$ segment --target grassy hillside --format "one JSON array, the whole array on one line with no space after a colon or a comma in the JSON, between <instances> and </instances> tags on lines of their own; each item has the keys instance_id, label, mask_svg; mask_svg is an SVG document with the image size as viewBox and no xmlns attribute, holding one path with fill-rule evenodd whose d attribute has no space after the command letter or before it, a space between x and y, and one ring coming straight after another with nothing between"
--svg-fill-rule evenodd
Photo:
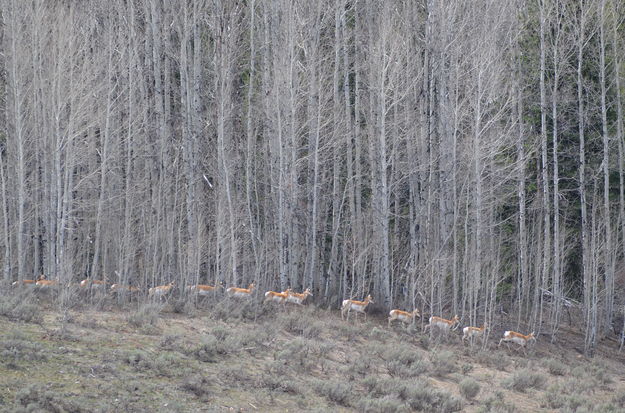
<instances>
[{"instance_id":1,"label":"grassy hillside","mask_svg":"<svg viewBox=\"0 0 625 413\"><path fill-rule=\"evenodd\" d=\"M622 357L611 347L604 347L602 355L588 360L574 351L576 334L564 332L569 341L559 345L548 344L542 336L527 357L515 350L496 349L500 328L494 326L487 351L461 345L458 330L445 341L420 334L420 327L407 329L398 325L389 330L384 317L342 321L338 310L255 305L242 306L227 300L208 300L195 306L172 301L167 304L131 304L123 309L108 299L93 300L89 306L77 303L88 301L85 297L71 301L70 310L60 311L56 299L7 289L0 299L0 408L4 411L102 412L117 411L139 412L146 411L277 411L450 412L454 411L485 412L561 411L566 412L617 412L625 410L625 377Z\"/></svg>"}]
</instances>

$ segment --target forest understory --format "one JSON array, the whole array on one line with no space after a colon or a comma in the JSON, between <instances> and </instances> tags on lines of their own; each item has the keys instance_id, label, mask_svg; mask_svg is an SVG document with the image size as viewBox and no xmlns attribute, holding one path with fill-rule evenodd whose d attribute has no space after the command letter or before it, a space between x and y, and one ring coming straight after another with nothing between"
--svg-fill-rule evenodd
<instances>
[{"instance_id":1,"label":"forest understory","mask_svg":"<svg viewBox=\"0 0 625 413\"><path fill-rule=\"evenodd\" d=\"M594 358L583 357L583 334L578 327L563 326L554 345L546 336L540 336L525 354L514 346L497 348L497 343L509 321L502 319L492 325L487 345L483 349L480 342L461 344L459 331L451 331L448 337L422 333L423 319L410 326L394 325L388 329L385 314L373 312L367 319L342 320L338 309L309 306L262 304L253 300L236 300L217 295L195 300L171 298L166 302L137 301L120 305L109 296L74 297L61 307L55 294L4 287L0 298L0 410L10 412L50 411L57 412L232 411L285 412L289 411L390 412L622 412L625 407L625 354L618 352L616 339L607 339L599 344Z\"/></svg>"},{"instance_id":2,"label":"forest understory","mask_svg":"<svg viewBox=\"0 0 625 413\"><path fill-rule=\"evenodd\" d=\"M582 352L589 357L600 351L605 338L621 334L620 347L625 343L625 148L623 102L625 63L625 3L621 0L266 0L123 0L43 1L0 0L0 277L6 284L43 277L64 286L84 280L147 289L172 283L181 288L201 284L243 287L253 283L261 290L310 289L316 306L337 308L345 298L359 300L370 294L383 313L396 308L449 317L456 314L469 325L498 324L502 313L510 314L510 325L563 344L583 333ZM73 312L62 297L55 306L61 314ZM569 336L568 309L575 308L573 335Z\"/></svg>"}]
</instances>

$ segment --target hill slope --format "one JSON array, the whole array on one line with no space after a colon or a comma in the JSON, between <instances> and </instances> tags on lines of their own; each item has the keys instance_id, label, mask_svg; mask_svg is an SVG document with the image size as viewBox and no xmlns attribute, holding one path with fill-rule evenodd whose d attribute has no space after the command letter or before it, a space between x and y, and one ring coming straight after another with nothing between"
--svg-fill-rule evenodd
<instances>
[{"instance_id":1,"label":"hill slope","mask_svg":"<svg viewBox=\"0 0 625 413\"><path fill-rule=\"evenodd\" d=\"M374 318L342 321L337 310L251 305L244 306L228 301L202 302L196 307L173 302L169 304L132 304L122 310L106 299L86 308L76 305L70 310L59 312L48 299L29 295L3 296L0 306L0 409L8 411L30 411L38 409L61 412L100 411L338 411L392 412L415 411L439 412L590 411L613 412L625 410L625 380L621 361L599 357L589 360L568 349L544 343L540 338L527 357L514 350L496 349L496 340L491 337L487 351L461 345L457 331L446 340L421 335L420 329L386 328L386 319Z\"/></svg>"}]
</instances>

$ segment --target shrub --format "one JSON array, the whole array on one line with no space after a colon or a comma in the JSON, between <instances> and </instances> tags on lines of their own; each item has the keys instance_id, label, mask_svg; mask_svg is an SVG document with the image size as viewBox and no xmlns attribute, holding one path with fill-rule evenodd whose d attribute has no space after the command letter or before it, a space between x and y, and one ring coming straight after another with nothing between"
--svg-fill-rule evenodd
<instances>
[{"instance_id":1,"label":"shrub","mask_svg":"<svg viewBox=\"0 0 625 413\"><path fill-rule=\"evenodd\" d=\"M567 371L567 367L561 362L557 360L553 359L549 359L544 362L550 374L558 376L563 376L565 375Z\"/></svg>"},{"instance_id":2,"label":"shrub","mask_svg":"<svg viewBox=\"0 0 625 413\"><path fill-rule=\"evenodd\" d=\"M169 303L173 312L179 314L184 314L190 317L195 316L196 312L195 307L193 301L186 298L181 298L177 297L169 300Z\"/></svg>"},{"instance_id":3,"label":"shrub","mask_svg":"<svg viewBox=\"0 0 625 413\"><path fill-rule=\"evenodd\" d=\"M587 367L591 376L601 384L604 385L612 383L613 379L609 372L608 373L609 368L608 364L602 360L595 360Z\"/></svg>"},{"instance_id":4,"label":"shrub","mask_svg":"<svg viewBox=\"0 0 625 413\"><path fill-rule=\"evenodd\" d=\"M614 396L612 400L612 403L618 407L621 408L625 407L625 391L621 390L615 395Z\"/></svg>"},{"instance_id":5,"label":"shrub","mask_svg":"<svg viewBox=\"0 0 625 413\"><path fill-rule=\"evenodd\" d=\"M480 391L480 387L478 383L474 380L470 378L464 378L459 384L459 388L460 392L465 398L469 399L473 399Z\"/></svg>"},{"instance_id":6,"label":"shrub","mask_svg":"<svg viewBox=\"0 0 625 413\"><path fill-rule=\"evenodd\" d=\"M346 340L350 342L355 340L355 339L363 336L363 334L366 334L366 331L363 331L362 327L355 323L349 322L345 322L338 324L336 329L334 330L337 334L336 337L342 339Z\"/></svg>"},{"instance_id":7,"label":"shrub","mask_svg":"<svg viewBox=\"0 0 625 413\"><path fill-rule=\"evenodd\" d=\"M432 364L432 373L439 376L444 376L455 371L456 371L455 356L452 352L448 351L442 351L433 353L430 360Z\"/></svg>"},{"instance_id":8,"label":"shrub","mask_svg":"<svg viewBox=\"0 0 625 413\"><path fill-rule=\"evenodd\" d=\"M569 392L566 386L556 383L558 384L551 385L544 394L543 400L541 403L541 407L544 407L552 409L558 409L562 407L566 404L566 397Z\"/></svg>"},{"instance_id":9,"label":"shrub","mask_svg":"<svg viewBox=\"0 0 625 413\"><path fill-rule=\"evenodd\" d=\"M441 394L442 400L440 407L440 413L451 413L463 410L463 404L460 399L453 395L445 394Z\"/></svg>"},{"instance_id":10,"label":"shrub","mask_svg":"<svg viewBox=\"0 0 625 413\"><path fill-rule=\"evenodd\" d=\"M277 360L282 360L291 367L298 367L306 370L311 368L315 365L317 358L315 355L319 353L319 346L313 341L298 337L298 338L286 343L281 350L274 354L274 358Z\"/></svg>"},{"instance_id":11,"label":"shrub","mask_svg":"<svg viewBox=\"0 0 625 413\"><path fill-rule=\"evenodd\" d=\"M589 376L584 377L573 377L566 379L563 383L562 387L562 391L568 394L573 390L577 393L587 393L596 391L597 384L595 380Z\"/></svg>"},{"instance_id":12,"label":"shrub","mask_svg":"<svg viewBox=\"0 0 625 413\"><path fill-rule=\"evenodd\" d=\"M15 399L18 405L25 407L29 411L71 412L83 411L69 399L58 394L58 392L51 391L40 385L32 384L34 385L29 385L17 392Z\"/></svg>"},{"instance_id":13,"label":"shrub","mask_svg":"<svg viewBox=\"0 0 625 413\"><path fill-rule=\"evenodd\" d=\"M172 377L180 375L184 375L187 371L183 363L183 359L181 358L180 353L169 352L158 354L152 363L152 368L157 371L160 375L168 377Z\"/></svg>"},{"instance_id":14,"label":"shrub","mask_svg":"<svg viewBox=\"0 0 625 413\"><path fill-rule=\"evenodd\" d=\"M134 327L155 326L158 320L160 312L161 312L163 307L162 304L154 303L145 303L140 305L137 310L131 313L127 317L127 322Z\"/></svg>"},{"instance_id":15,"label":"shrub","mask_svg":"<svg viewBox=\"0 0 625 413\"><path fill-rule=\"evenodd\" d=\"M362 353L368 355L369 357L373 356L380 357L387 360L391 358L394 354L394 350L387 345L380 342L376 340L370 340L365 343L362 348L363 348Z\"/></svg>"},{"instance_id":16,"label":"shrub","mask_svg":"<svg viewBox=\"0 0 625 413\"><path fill-rule=\"evenodd\" d=\"M187 354L202 362L215 362L218 356L226 355L230 350L224 340L218 340L214 335L207 335L202 338L200 344L188 350Z\"/></svg>"},{"instance_id":17,"label":"shrub","mask_svg":"<svg viewBox=\"0 0 625 413\"><path fill-rule=\"evenodd\" d=\"M303 391L301 387L291 379L288 377L282 377L271 374L263 374L259 380L254 387L261 388L265 388L270 390L275 391L291 394L301 394Z\"/></svg>"},{"instance_id":18,"label":"shrub","mask_svg":"<svg viewBox=\"0 0 625 413\"><path fill-rule=\"evenodd\" d=\"M431 344L429 336L425 335L421 335L418 340L419 340L419 344L426 350L429 350Z\"/></svg>"},{"instance_id":19,"label":"shrub","mask_svg":"<svg viewBox=\"0 0 625 413\"><path fill-rule=\"evenodd\" d=\"M543 376L539 374L526 369L522 369L515 372L511 376L504 380L502 384L507 388L520 392L524 392L526 390L530 388L537 388L541 386L545 380Z\"/></svg>"},{"instance_id":20,"label":"shrub","mask_svg":"<svg viewBox=\"0 0 625 413\"><path fill-rule=\"evenodd\" d=\"M511 404L508 404L503 401L503 396L500 392L495 397L491 397L487 399L484 403L478 410L479 413L514 413L517 411L515 406Z\"/></svg>"},{"instance_id":21,"label":"shrub","mask_svg":"<svg viewBox=\"0 0 625 413\"><path fill-rule=\"evenodd\" d=\"M122 360L127 364L131 366L138 371L145 370L149 370L153 368L153 365L148 356L144 351L138 350L132 350L125 352L122 356Z\"/></svg>"},{"instance_id":22,"label":"shrub","mask_svg":"<svg viewBox=\"0 0 625 413\"><path fill-rule=\"evenodd\" d=\"M388 336L388 332L385 330L378 327L374 327L369 333L369 337L376 340L381 341L385 341Z\"/></svg>"},{"instance_id":23,"label":"shrub","mask_svg":"<svg viewBox=\"0 0 625 413\"><path fill-rule=\"evenodd\" d=\"M369 395L378 398L396 393L401 393L405 386L400 380L390 378L380 377L376 375L369 375L362 380L361 383Z\"/></svg>"},{"instance_id":24,"label":"shrub","mask_svg":"<svg viewBox=\"0 0 625 413\"><path fill-rule=\"evenodd\" d=\"M251 376L248 368L239 364L229 363L222 363L218 365L219 369L218 376L225 378L227 382L232 385L241 386L246 388L252 386L256 380Z\"/></svg>"},{"instance_id":25,"label":"shrub","mask_svg":"<svg viewBox=\"0 0 625 413\"><path fill-rule=\"evenodd\" d=\"M306 325L306 326L303 331L302 334L305 338L318 338L323 330L323 326L322 323L318 322L311 322Z\"/></svg>"},{"instance_id":26,"label":"shrub","mask_svg":"<svg viewBox=\"0 0 625 413\"><path fill-rule=\"evenodd\" d=\"M24 334L18 331L14 331L9 333L5 340L0 341L0 359L5 363L6 367L16 369L18 361L44 361L48 359L44 347L38 343L28 340Z\"/></svg>"},{"instance_id":27,"label":"shrub","mask_svg":"<svg viewBox=\"0 0 625 413\"><path fill-rule=\"evenodd\" d=\"M370 357L357 357L351 364L351 365L346 372L348 374L353 374L354 372L360 375L365 375L369 373L372 365L372 361Z\"/></svg>"},{"instance_id":28,"label":"shrub","mask_svg":"<svg viewBox=\"0 0 625 413\"><path fill-rule=\"evenodd\" d=\"M473 369L473 365L469 364L463 364L461 367L462 374L464 375L468 375Z\"/></svg>"},{"instance_id":29,"label":"shrub","mask_svg":"<svg viewBox=\"0 0 625 413\"><path fill-rule=\"evenodd\" d=\"M229 338L232 333L232 329L229 328L222 325L216 325L210 330L210 334L220 341L224 341Z\"/></svg>"},{"instance_id":30,"label":"shrub","mask_svg":"<svg viewBox=\"0 0 625 413\"><path fill-rule=\"evenodd\" d=\"M413 382L409 385L407 385L399 391L399 397L403 400L405 400L412 409L418 411L440 411L451 412L458 407L458 399L451 399L449 395L440 392L434 389L426 382Z\"/></svg>"},{"instance_id":31,"label":"shrub","mask_svg":"<svg viewBox=\"0 0 625 413\"><path fill-rule=\"evenodd\" d=\"M188 377L183 380L180 387L184 390L190 393L195 395L196 397L205 399L210 393L209 389L211 381L205 376L199 374L195 374Z\"/></svg>"},{"instance_id":32,"label":"shrub","mask_svg":"<svg viewBox=\"0 0 625 413\"><path fill-rule=\"evenodd\" d=\"M125 352L122 356L122 360L137 371L154 371L163 376L170 377L186 373L186 369L183 368L182 361L178 353L162 353L154 356L140 350L132 350Z\"/></svg>"},{"instance_id":33,"label":"shrub","mask_svg":"<svg viewBox=\"0 0 625 413\"><path fill-rule=\"evenodd\" d=\"M425 362L421 360L417 361L413 363L407 364L399 360L392 360L385 363L389 374L392 376L406 378L416 377L421 375L427 371L427 366Z\"/></svg>"},{"instance_id":34,"label":"shrub","mask_svg":"<svg viewBox=\"0 0 625 413\"><path fill-rule=\"evenodd\" d=\"M509 362L506 356L502 352L498 352L480 351L477 356L477 359L480 364L484 364L492 368L495 368L501 371L505 371L505 368L509 366Z\"/></svg>"},{"instance_id":35,"label":"shrub","mask_svg":"<svg viewBox=\"0 0 625 413\"><path fill-rule=\"evenodd\" d=\"M403 348L393 348L386 351L383 357L386 361L386 367L390 375L407 378L421 375L428 369L425 363L421 358L420 353Z\"/></svg>"},{"instance_id":36,"label":"shrub","mask_svg":"<svg viewBox=\"0 0 625 413\"><path fill-rule=\"evenodd\" d=\"M165 335L161 340L159 344L159 347L164 350L172 351L176 351L180 349L179 342L181 337L177 335Z\"/></svg>"},{"instance_id":37,"label":"shrub","mask_svg":"<svg viewBox=\"0 0 625 413\"><path fill-rule=\"evenodd\" d=\"M217 317L224 320L240 319L251 320L255 320L262 310L257 303L256 298L252 297L252 299L248 299L226 298L223 303L226 305L216 307L221 311L217 316Z\"/></svg>"},{"instance_id":38,"label":"shrub","mask_svg":"<svg viewBox=\"0 0 625 413\"><path fill-rule=\"evenodd\" d=\"M255 327L241 331L224 333L213 331L217 338L221 336L223 340L230 342L233 346L244 347L256 347L271 339L271 330L264 326L255 326Z\"/></svg>"},{"instance_id":39,"label":"shrub","mask_svg":"<svg viewBox=\"0 0 625 413\"><path fill-rule=\"evenodd\" d=\"M352 385L344 382L335 380L325 380L323 381L319 380L315 385L317 393L325 397L329 400L337 404L348 407L350 404L350 396L353 392Z\"/></svg>"},{"instance_id":40,"label":"shrub","mask_svg":"<svg viewBox=\"0 0 625 413\"><path fill-rule=\"evenodd\" d=\"M407 412L411 411L409 407L395 396L386 396L381 398L373 398L365 397L358 402L356 406L357 410L367 413L370 412L374 413L383 412L388 413Z\"/></svg>"},{"instance_id":41,"label":"shrub","mask_svg":"<svg viewBox=\"0 0 625 413\"><path fill-rule=\"evenodd\" d=\"M278 319L278 322L284 330L294 334L303 336L307 338L316 338L321 334L323 327L321 323L305 315L300 314L296 312L292 312L281 315Z\"/></svg>"},{"instance_id":42,"label":"shrub","mask_svg":"<svg viewBox=\"0 0 625 413\"><path fill-rule=\"evenodd\" d=\"M383 358L388 361L393 360L401 362L407 364L412 364L421 361L421 357L419 353L408 349L404 347L396 347L388 349L383 355Z\"/></svg>"},{"instance_id":43,"label":"shrub","mask_svg":"<svg viewBox=\"0 0 625 413\"><path fill-rule=\"evenodd\" d=\"M0 295L0 315L4 316L12 320L27 322L41 323L43 320L39 307L36 303L37 298L34 296L33 292L26 289L22 289L11 294Z\"/></svg>"}]
</instances>

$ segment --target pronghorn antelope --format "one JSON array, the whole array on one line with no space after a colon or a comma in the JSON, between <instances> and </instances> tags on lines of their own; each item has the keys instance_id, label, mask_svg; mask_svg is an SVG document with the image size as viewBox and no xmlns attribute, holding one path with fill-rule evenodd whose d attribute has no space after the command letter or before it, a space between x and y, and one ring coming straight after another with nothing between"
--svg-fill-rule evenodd
<instances>
[{"instance_id":1,"label":"pronghorn antelope","mask_svg":"<svg viewBox=\"0 0 625 413\"><path fill-rule=\"evenodd\" d=\"M458 316L456 315L450 320L448 320L437 316L433 316L429 318L429 324L425 326L424 331L432 327L436 327L441 330L443 334L447 335L450 329L452 328L460 321Z\"/></svg>"},{"instance_id":2,"label":"pronghorn antelope","mask_svg":"<svg viewBox=\"0 0 625 413\"><path fill-rule=\"evenodd\" d=\"M111 285L110 291L113 293L119 293L123 292L128 293L137 293L140 291L138 287L131 286L119 284L116 283Z\"/></svg>"},{"instance_id":3,"label":"pronghorn antelope","mask_svg":"<svg viewBox=\"0 0 625 413\"><path fill-rule=\"evenodd\" d=\"M229 296L231 297L244 298L251 297L252 292L254 288L254 283L249 284L249 285L247 289L244 288L230 287L226 290Z\"/></svg>"},{"instance_id":4,"label":"pronghorn antelope","mask_svg":"<svg viewBox=\"0 0 625 413\"><path fill-rule=\"evenodd\" d=\"M367 315L365 311L366 307L371 303L375 303L372 298L369 294L364 301L359 301L347 299L342 302L341 315L343 319L345 314L347 311L347 318L349 321L349 315L352 310L358 313L363 313L365 316L365 323Z\"/></svg>"},{"instance_id":5,"label":"pronghorn antelope","mask_svg":"<svg viewBox=\"0 0 625 413\"><path fill-rule=\"evenodd\" d=\"M36 285L37 281L43 280L45 279L45 275L40 275L37 279L33 280L27 279L29 280L26 280L16 281L12 283L12 286L17 286L21 285L34 286Z\"/></svg>"},{"instance_id":6,"label":"pronghorn antelope","mask_svg":"<svg viewBox=\"0 0 625 413\"><path fill-rule=\"evenodd\" d=\"M313 296L312 292L311 294L309 287L302 293L296 293L292 292L289 290L287 295L286 302L302 305L308 296Z\"/></svg>"},{"instance_id":7,"label":"pronghorn antelope","mask_svg":"<svg viewBox=\"0 0 625 413\"><path fill-rule=\"evenodd\" d=\"M466 339L470 339L469 340L472 345L474 337L482 337L483 340L485 336L484 334L488 326L485 322L482 327L478 327L468 326L464 328L463 329L463 335L462 340L463 344Z\"/></svg>"},{"instance_id":8,"label":"pronghorn antelope","mask_svg":"<svg viewBox=\"0 0 625 413\"><path fill-rule=\"evenodd\" d=\"M169 284L153 287L148 290L148 296L151 297L158 297L159 299L165 297L170 293L174 286L174 282L170 282Z\"/></svg>"},{"instance_id":9,"label":"pronghorn antelope","mask_svg":"<svg viewBox=\"0 0 625 413\"><path fill-rule=\"evenodd\" d=\"M41 279L36 282L36 286L40 288L41 289L47 289L58 286L58 281L54 280L49 280Z\"/></svg>"},{"instance_id":10,"label":"pronghorn antelope","mask_svg":"<svg viewBox=\"0 0 625 413\"><path fill-rule=\"evenodd\" d=\"M529 341L533 340L535 341L536 339L533 332L528 335L524 335L520 333L512 331L505 331L503 338L499 341L498 348L502 342L506 342L506 345L509 346L508 343L513 342L517 344L522 348L525 354L525 348Z\"/></svg>"},{"instance_id":11,"label":"pronghorn antelope","mask_svg":"<svg viewBox=\"0 0 625 413\"><path fill-rule=\"evenodd\" d=\"M390 327L392 321L397 320L401 321L406 324L413 323L416 317L420 317L419 309L415 309L411 312L408 312L397 309L389 311L388 326Z\"/></svg>"},{"instance_id":12,"label":"pronghorn antelope","mask_svg":"<svg viewBox=\"0 0 625 413\"><path fill-rule=\"evenodd\" d=\"M276 302L280 304L285 304L292 289L288 288L285 291L281 292L267 291L265 294L265 298L264 303L271 302Z\"/></svg>"},{"instance_id":13,"label":"pronghorn antelope","mask_svg":"<svg viewBox=\"0 0 625 413\"><path fill-rule=\"evenodd\" d=\"M192 285L187 287L190 293L195 293L199 295L206 296L212 293L217 291L222 286L218 285L214 286L208 285L203 285L200 284L196 285Z\"/></svg>"},{"instance_id":14,"label":"pronghorn antelope","mask_svg":"<svg viewBox=\"0 0 625 413\"><path fill-rule=\"evenodd\" d=\"M89 288L93 290L102 290L106 289L107 285L108 284L104 281L100 280L91 280L89 278L82 280L80 283L80 287L83 288Z\"/></svg>"}]
</instances>

